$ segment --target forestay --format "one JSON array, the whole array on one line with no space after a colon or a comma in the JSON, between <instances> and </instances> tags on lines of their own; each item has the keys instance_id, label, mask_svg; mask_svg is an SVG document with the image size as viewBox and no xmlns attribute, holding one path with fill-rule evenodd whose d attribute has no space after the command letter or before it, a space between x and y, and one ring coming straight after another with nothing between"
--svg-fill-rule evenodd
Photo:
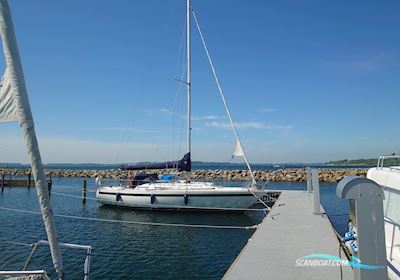
<instances>
[{"instance_id":1,"label":"forestay","mask_svg":"<svg viewBox=\"0 0 400 280\"><path fill-rule=\"evenodd\" d=\"M192 11L193 17L203 45L205 51L209 62L210 66L222 100L228 117L233 131L235 135L236 139L236 144L233 156L242 156L250 173L252 180L252 182L255 186L256 182L255 177L253 173L250 165L247 159L247 157L244 151L234 122L231 114L225 97L214 66L210 55L204 38L199 24L196 16L193 9Z\"/></svg>"}]
</instances>

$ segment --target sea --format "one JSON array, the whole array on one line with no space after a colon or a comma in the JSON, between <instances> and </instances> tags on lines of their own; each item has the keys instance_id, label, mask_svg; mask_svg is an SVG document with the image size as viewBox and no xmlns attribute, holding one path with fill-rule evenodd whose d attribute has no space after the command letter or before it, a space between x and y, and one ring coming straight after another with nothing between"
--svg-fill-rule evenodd
<instances>
[{"instance_id":1,"label":"sea","mask_svg":"<svg viewBox=\"0 0 400 280\"><path fill-rule=\"evenodd\" d=\"M227 270L254 232L254 229L245 229L197 228L143 225L87 220L80 220L64 217L55 217L60 242L72 243L92 246L91 279L221 279ZM92 179L88 180L88 199L85 205L79 197L82 191L82 178L55 178L53 182L51 201L54 213L64 215L123 221L135 221L169 223L240 226L244 227L260 223L265 216L263 212L249 212L241 213L223 212L219 213L189 212L136 211L131 209L106 206L102 206L94 200L96 187ZM6 188L0 194L0 208L20 209L33 212L18 212L0 209L0 270L21 270L31 248L22 244L30 244L46 238L42 217L36 214L39 210L38 200L34 188ZM339 199L335 193L335 184L321 183L321 201L336 230L341 234L345 233L348 220L348 202ZM65 268L66 279L83 279L83 266L86 252L76 249L61 249ZM45 269L50 272L50 276L55 279L48 246L38 248L28 269ZM305 183L269 183L266 188L277 189L306 190ZM234 185L240 187L241 183L237 181ZM293 231L297 225L293 223Z\"/></svg>"}]
</instances>

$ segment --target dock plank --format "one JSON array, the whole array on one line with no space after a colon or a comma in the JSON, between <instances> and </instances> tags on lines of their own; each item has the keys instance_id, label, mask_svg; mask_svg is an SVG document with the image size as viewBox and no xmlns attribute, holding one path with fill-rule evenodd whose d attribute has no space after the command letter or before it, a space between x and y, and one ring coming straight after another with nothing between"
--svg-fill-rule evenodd
<instances>
[{"instance_id":1,"label":"dock plank","mask_svg":"<svg viewBox=\"0 0 400 280\"><path fill-rule=\"evenodd\" d=\"M304 267L296 266L296 260L304 256L318 253L339 256L339 244L327 215L314 215L312 196L305 191L289 191L282 191L282 192L271 211L260 225L247 244L223 277L225 280L248 279L305 279L309 280L318 279L341 279L340 267L325 266L319 267ZM351 268L347 266L343 268L343 279L353 279L353 273Z\"/></svg>"}]
</instances>

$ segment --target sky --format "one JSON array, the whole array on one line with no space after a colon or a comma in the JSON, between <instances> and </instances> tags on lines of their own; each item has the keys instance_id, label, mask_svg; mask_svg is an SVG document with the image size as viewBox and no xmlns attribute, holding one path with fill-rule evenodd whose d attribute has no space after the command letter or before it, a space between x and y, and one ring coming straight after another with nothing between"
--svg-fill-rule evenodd
<instances>
[{"instance_id":1,"label":"sky","mask_svg":"<svg viewBox=\"0 0 400 280\"><path fill-rule=\"evenodd\" d=\"M279 0L191 0L199 21L249 161L254 163L315 162L344 159L369 158L400 151L400 132L398 122L400 98L400 2L396 0L379 1L305 0L295 1ZM185 0L112 1L98 0L39 1L9 0L43 162L48 163L110 163L171 160L180 158L186 152L186 94L184 85L178 80L185 76L184 44ZM192 25L192 70L193 160L210 161L231 161L235 140L198 34ZM28 162L21 130L16 123L0 123L0 162ZM0 69L5 69L1 56Z\"/></svg>"}]
</instances>

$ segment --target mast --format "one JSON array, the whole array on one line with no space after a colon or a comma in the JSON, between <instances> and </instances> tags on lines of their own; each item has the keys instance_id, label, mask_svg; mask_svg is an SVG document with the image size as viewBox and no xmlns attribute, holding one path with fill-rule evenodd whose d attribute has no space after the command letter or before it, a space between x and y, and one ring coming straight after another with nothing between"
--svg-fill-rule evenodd
<instances>
[{"instance_id":1,"label":"mast","mask_svg":"<svg viewBox=\"0 0 400 280\"><path fill-rule=\"evenodd\" d=\"M47 235L53 262L57 275L58 279L63 279L63 266L56 232L55 223L49 197L44 169L42 163L37 140L35 132L33 119L31 111L23 73L23 69L18 50L16 38L14 33L11 14L7 0L0 0L0 34L2 39L4 55L6 63L6 71L2 81L2 88L7 84L7 88L3 94L11 94L15 107L15 116L5 121L18 121L22 129L28 152L28 156L31 163L32 174L33 174L40 207Z\"/></svg>"},{"instance_id":2,"label":"mast","mask_svg":"<svg viewBox=\"0 0 400 280\"><path fill-rule=\"evenodd\" d=\"M187 75L186 83L187 87L187 121L188 137L187 141L188 141L187 145L189 155L191 156L191 135L192 131L191 122L191 56L190 52L191 50L190 29L190 19L191 9L190 0L187 0L187 16L186 14L187 22ZM188 178L190 182L191 175L191 171L189 171L189 176Z\"/></svg>"}]
</instances>

